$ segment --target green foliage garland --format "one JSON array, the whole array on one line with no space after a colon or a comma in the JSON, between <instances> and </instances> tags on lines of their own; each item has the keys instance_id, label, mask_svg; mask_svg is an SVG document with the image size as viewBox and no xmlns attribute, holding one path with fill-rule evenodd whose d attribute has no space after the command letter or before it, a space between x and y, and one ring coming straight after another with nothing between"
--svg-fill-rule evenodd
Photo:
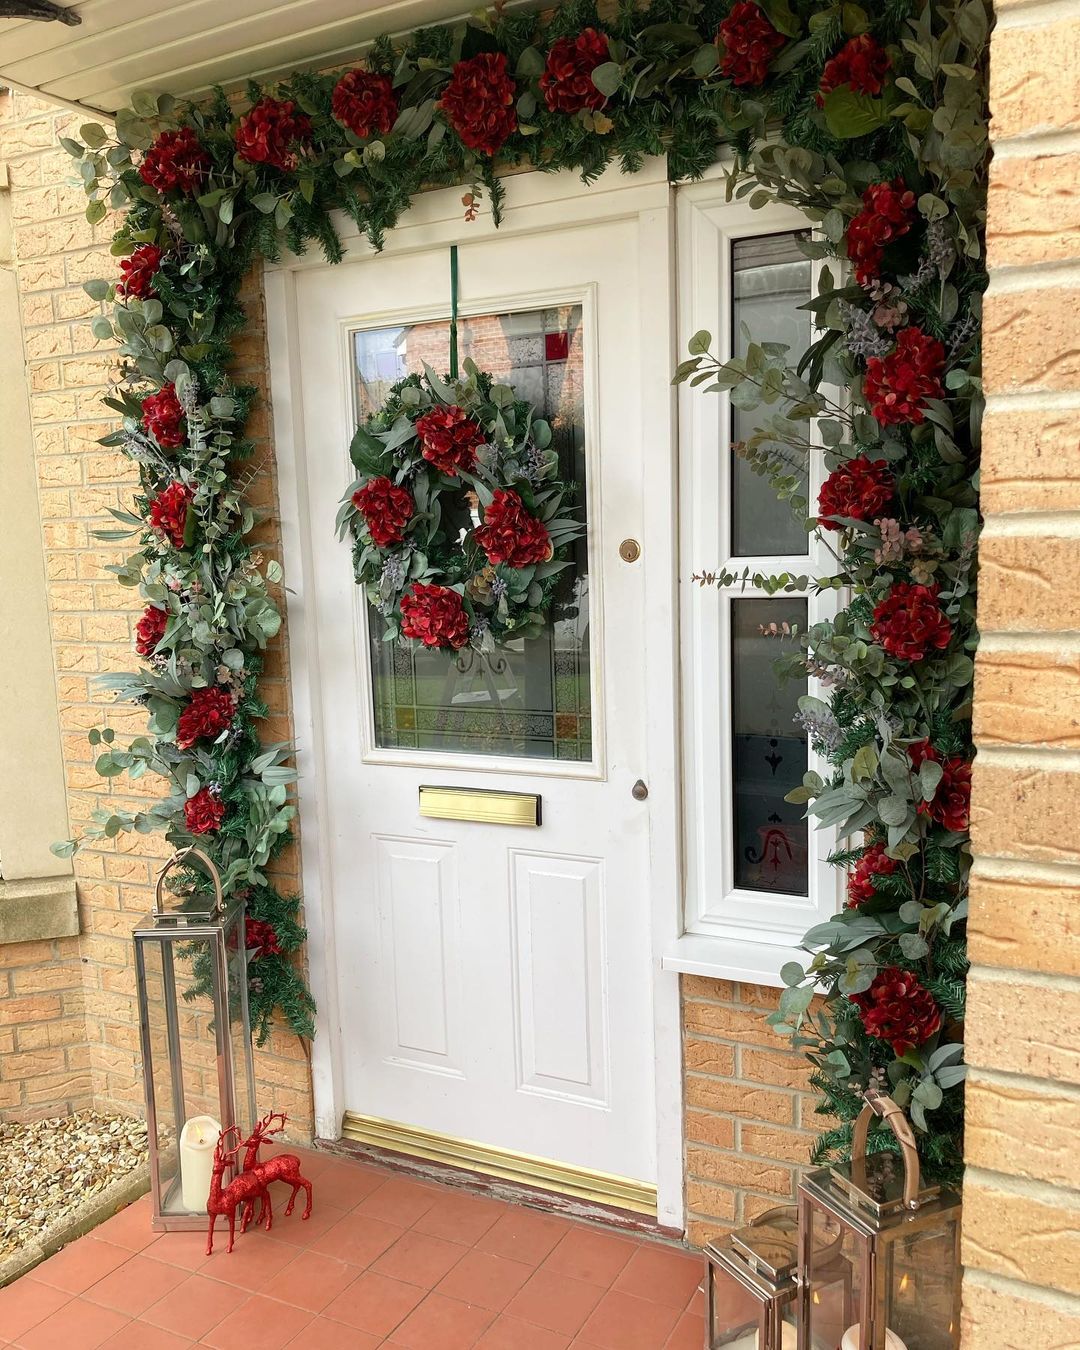
<instances>
[{"instance_id":1,"label":"green foliage garland","mask_svg":"<svg viewBox=\"0 0 1080 1350\"><path fill-rule=\"evenodd\" d=\"M846 835L837 864L861 873L871 896L808 935L811 970L791 969L778 1022L812 1056L828 1109L842 1121L821 1140L822 1157L845 1146L863 1087L885 1081L910 1108L930 1173L955 1177L960 1161L966 835L963 774L968 764L979 406L978 348L986 155L985 54L989 23L985 0L884 0L872 9L820 0L655 0L645 9L627 3L605 24L589 0L571 0L548 17L501 13L374 43L365 61L364 100L345 100L335 76L299 72L268 91L251 84L247 109L219 95L196 107L142 92L117 117L115 135L92 123L65 146L78 161L94 222L111 206L126 212L112 250L125 261L124 288L92 282L89 293L113 306L94 331L119 339L127 374L114 406L124 426L107 439L138 462L143 490L121 522L140 544L118 576L169 617L150 625L150 663L119 689L148 706L150 733L122 750L111 742L97 763L104 774L156 772L167 780L171 796L145 813L104 815L88 833L164 827L175 842L189 842L191 814L227 878L289 943L300 944L294 904L274 892L262 870L289 834L289 749L257 742L259 655L279 623L265 583L278 575L247 543L256 519L244 500L249 450L242 433L252 394L229 381L230 342L242 326L239 285L252 260L317 244L331 263L343 254L330 212L344 210L377 247L422 187L465 182L470 218L485 197L498 220L503 166L577 170L589 181L615 160L626 173L664 153L672 180L696 176L726 152L731 189L757 207L775 199L796 204L820 227L809 250L855 263L855 278L825 268L813 309L821 334L792 371L782 350L752 347L742 362L714 362L701 334L679 376L731 392L738 406L776 409L743 452L801 510L806 457L823 452L845 510L826 510L838 547L838 570L813 585L850 589L851 602L832 623L815 626L788 664L823 678L829 702L803 704L813 742L835 768L829 782L809 774L802 792L814 812ZM286 956L262 956L280 976L252 995L264 1027L277 1000L296 1030L310 1032L311 1003ZM208 734L191 741L176 729L202 690L225 689L230 705L207 706ZM893 971L893 1002L874 1020L860 1005L879 971ZM806 578L753 578L769 590L802 588ZM824 451L806 437L807 418L817 417ZM809 1015L813 990L825 992L825 1011Z\"/></svg>"}]
</instances>

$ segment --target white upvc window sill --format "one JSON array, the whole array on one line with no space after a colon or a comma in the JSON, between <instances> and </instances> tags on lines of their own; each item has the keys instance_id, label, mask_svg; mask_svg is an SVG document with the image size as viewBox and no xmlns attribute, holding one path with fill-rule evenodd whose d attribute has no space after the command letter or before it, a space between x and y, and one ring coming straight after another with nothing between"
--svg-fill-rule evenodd
<instances>
[{"instance_id":1,"label":"white upvc window sill","mask_svg":"<svg viewBox=\"0 0 1080 1350\"><path fill-rule=\"evenodd\" d=\"M798 948L724 936L686 933L670 946L661 959L662 968L668 971L773 987L783 987L780 971L786 962L795 961L804 964L809 960L808 953Z\"/></svg>"}]
</instances>

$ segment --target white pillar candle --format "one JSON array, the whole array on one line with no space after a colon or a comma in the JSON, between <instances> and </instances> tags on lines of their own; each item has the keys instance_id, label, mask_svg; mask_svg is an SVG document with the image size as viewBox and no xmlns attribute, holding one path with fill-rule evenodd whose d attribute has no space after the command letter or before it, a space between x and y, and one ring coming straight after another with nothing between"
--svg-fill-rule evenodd
<instances>
[{"instance_id":1,"label":"white pillar candle","mask_svg":"<svg viewBox=\"0 0 1080 1350\"><path fill-rule=\"evenodd\" d=\"M855 1324L844 1333L841 1344L840 1350L860 1350L860 1324ZM885 1350L907 1350L906 1343L890 1329L886 1328Z\"/></svg>"},{"instance_id":2,"label":"white pillar candle","mask_svg":"<svg viewBox=\"0 0 1080 1350\"><path fill-rule=\"evenodd\" d=\"M206 1214L213 1167L213 1155L221 1130L220 1124L209 1115L190 1117L185 1123L180 1136L179 1153L180 1162L182 1203L185 1210Z\"/></svg>"},{"instance_id":3,"label":"white pillar candle","mask_svg":"<svg viewBox=\"0 0 1080 1350\"><path fill-rule=\"evenodd\" d=\"M723 1350L762 1350L760 1332L754 1331L741 1338L736 1342L725 1346ZM781 1350L797 1350L797 1333L796 1328L785 1322L782 1326Z\"/></svg>"}]
</instances>

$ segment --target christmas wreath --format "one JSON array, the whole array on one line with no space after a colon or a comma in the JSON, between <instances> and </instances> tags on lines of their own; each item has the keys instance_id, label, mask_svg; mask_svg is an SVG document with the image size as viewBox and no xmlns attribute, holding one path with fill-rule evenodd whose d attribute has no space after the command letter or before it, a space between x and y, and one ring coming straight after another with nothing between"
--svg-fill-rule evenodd
<instances>
[{"instance_id":1,"label":"christmas wreath","mask_svg":"<svg viewBox=\"0 0 1080 1350\"><path fill-rule=\"evenodd\" d=\"M573 485L562 480L550 426L506 384L501 384L466 359L462 378L443 380L429 367L394 384L384 407L358 427L349 452L358 477L349 488L338 516L339 537L352 534L355 577L384 621L384 640L411 640L432 648L489 650L505 640L534 637L541 632L562 571L572 566L568 546L582 533L582 523L574 518Z\"/></svg>"}]
</instances>

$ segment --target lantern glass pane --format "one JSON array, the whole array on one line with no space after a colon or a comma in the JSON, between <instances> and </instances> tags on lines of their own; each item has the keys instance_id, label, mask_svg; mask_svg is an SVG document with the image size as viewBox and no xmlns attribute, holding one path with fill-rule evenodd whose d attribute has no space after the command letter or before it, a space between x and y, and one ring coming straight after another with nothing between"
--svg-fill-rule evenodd
<instances>
[{"instance_id":1,"label":"lantern glass pane","mask_svg":"<svg viewBox=\"0 0 1080 1350\"><path fill-rule=\"evenodd\" d=\"M167 1208L178 1172L178 1140L184 1117L182 1094L182 1069L179 1054L177 992L172 967L172 943L139 942L145 986L145 1002L142 1010L149 1042L151 1056L147 1087L153 1102L156 1149L155 1157L163 1208Z\"/></svg>"},{"instance_id":2,"label":"lantern glass pane","mask_svg":"<svg viewBox=\"0 0 1080 1350\"><path fill-rule=\"evenodd\" d=\"M763 1316L764 1303L723 1268L710 1263L710 1277L712 1281L711 1320L709 1331L709 1345L711 1350L723 1347L727 1350L758 1350L758 1332Z\"/></svg>"},{"instance_id":3,"label":"lantern glass pane","mask_svg":"<svg viewBox=\"0 0 1080 1350\"><path fill-rule=\"evenodd\" d=\"M940 1222L908 1230L904 1228L890 1241L883 1245L883 1288L887 1291L886 1326L907 1350L952 1350L957 1341L958 1268L956 1257L956 1221L944 1216ZM896 1344L887 1335L884 1343L892 1350Z\"/></svg>"},{"instance_id":4,"label":"lantern glass pane","mask_svg":"<svg viewBox=\"0 0 1080 1350\"><path fill-rule=\"evenodd\" d=\"M248 1012L248 956L245 939L245 917L239 906L226 917L225 956L227 989L222 997L227 1007L233 1081L234 1122L246 1138L255 1124L255 1108Z\"/></svg>"},{"instance_id":5,"label":"lantern glass pane","mask_svg":"<svg viewBox=\"0 0 1080 1350\"><path fill-rule=\"evenodd\" d=\"M868 1267L867 1241L851 1230L841 1226L832 1215L811 1206L812 1238L809 1277L809 1350L837 1350L842 1345L845 1333L859 1321L859 1310Z\"/></svg>"}]
</instances>

